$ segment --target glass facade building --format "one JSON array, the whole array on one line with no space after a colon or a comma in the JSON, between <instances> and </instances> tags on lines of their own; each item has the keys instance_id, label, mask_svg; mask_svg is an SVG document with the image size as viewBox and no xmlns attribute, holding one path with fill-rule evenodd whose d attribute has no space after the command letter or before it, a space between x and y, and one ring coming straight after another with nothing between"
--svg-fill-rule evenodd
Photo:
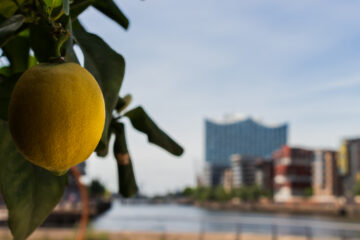
<instances>
[{"instance_id":1,"label":"glass facade building","mask_svg":"<svg viewBox=\"0 0 360 240\"><path fill-rule=\"evenodd\" d=\"M205 120L205 159L208 164L213 165L230 167L230 155L237 154L244 156L270 158L273 152L287 143L287 133L288 125L284 124L276 126L266 126L248 117L247 119L229 123L225 122L221 123L209 120Z\"/></svg>"}]
</instances>

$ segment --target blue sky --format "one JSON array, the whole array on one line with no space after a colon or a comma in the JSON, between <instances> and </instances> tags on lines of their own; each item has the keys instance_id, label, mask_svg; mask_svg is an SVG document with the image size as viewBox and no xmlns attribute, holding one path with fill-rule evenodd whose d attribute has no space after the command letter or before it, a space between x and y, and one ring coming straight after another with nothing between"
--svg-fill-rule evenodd
<instances>
[{"instance_id":1,"label":"blue sky","mask_svg":"<svg viewBox=\"0 0 360 240\"><path fill-rule=\"evenodd\" d=\"M132 130L128 121L127 135L139 185L144 192L152 194L176 190L195 183L195 173L199 171L204 157L204 117L219 117L229 113L241 113L261 118L265 123L288 122L290 126L289 133L289 144L314 148L324 147L337 148L342 138L360 135L360 13L360 1L320 1L255 0L200 1L150 0L144 1L122 0L116 2L131 20L129 31L125 31L92 8L80 16L88 31L98 34L111 46L125 57L127 64L125 78L120 94L132 93L134 100L131 108L141 103L157 123L184 146L186 153L180 158L173 157L155 146L147 144L145 136ZM115 163L111 156L100 160L93 156L88 162L88 172L90 176L100 178L112 191L117 189Z\"/></svg>"}]
</instances>

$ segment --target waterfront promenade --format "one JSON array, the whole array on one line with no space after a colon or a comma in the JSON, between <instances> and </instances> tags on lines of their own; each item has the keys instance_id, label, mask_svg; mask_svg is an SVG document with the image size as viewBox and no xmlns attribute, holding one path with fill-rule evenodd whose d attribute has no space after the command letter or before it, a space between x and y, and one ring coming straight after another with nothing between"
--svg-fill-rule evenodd
<instances>
[{"instance_id":1,"label":"waterfront promenade","mask_svg":"<svg viewBox=\"0 0 360 240\"><path fill-rule=\"evenodd\" d=\"M244 233L240 235L233 233L206 233L202 234L188 233L174 233L134 232L112 232L90 231L85 240L309 240L307 239L316 240L342 240L342 238L317 237L297 236L288 235L278 236L275 238L269 234L264 234ZM39 228L30 236L28 240L71 240L75 239L76 229L68 229L46 228ZM5 228L0 228L0 240L12 240L9 230ZM360 238L350 238L353 240Z\"/></svg>"}]
</instances>

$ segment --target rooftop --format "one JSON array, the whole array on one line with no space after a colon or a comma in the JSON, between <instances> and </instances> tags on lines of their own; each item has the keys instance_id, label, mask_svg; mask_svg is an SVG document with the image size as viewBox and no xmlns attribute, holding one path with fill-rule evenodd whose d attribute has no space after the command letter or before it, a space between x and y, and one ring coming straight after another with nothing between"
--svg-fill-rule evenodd
<instances>
[{"instance_id":1,"label":"rooftop","mask_svg":"<svg viewBox=\"0 0 360 240\"><path fill-rule=\"evenodd\" d=\"M216 124L223 124L221 125L231 124L248 121L251 121L263 126L267 127L271 127L271 128L275 127L279 127L285 124L283 123L267 123L263 122L262 118L256 117L254 117L247 115L239 113L232 113L230 114L226 114L221 118L205 118L209 121Z\"/></svg>"}]
</instances>

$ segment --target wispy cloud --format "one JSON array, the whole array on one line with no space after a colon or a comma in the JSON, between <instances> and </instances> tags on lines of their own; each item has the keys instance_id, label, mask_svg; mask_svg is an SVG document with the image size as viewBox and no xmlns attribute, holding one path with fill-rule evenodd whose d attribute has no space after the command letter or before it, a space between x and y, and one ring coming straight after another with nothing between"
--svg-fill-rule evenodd
<instances>
[{"instance_id":1,"label":"wispy cloud","mask_svg":"<svg viewBox=\"0 0 360 240\"><path fill-rule=\"evenodd\" d=\"M329 90L333 90L346 89L356 87L360 87L360 75L357 76L349 77L348 78L344 77L344 79L340 79L326 83L318 89Z\"/></svg>"}]
</instances>

